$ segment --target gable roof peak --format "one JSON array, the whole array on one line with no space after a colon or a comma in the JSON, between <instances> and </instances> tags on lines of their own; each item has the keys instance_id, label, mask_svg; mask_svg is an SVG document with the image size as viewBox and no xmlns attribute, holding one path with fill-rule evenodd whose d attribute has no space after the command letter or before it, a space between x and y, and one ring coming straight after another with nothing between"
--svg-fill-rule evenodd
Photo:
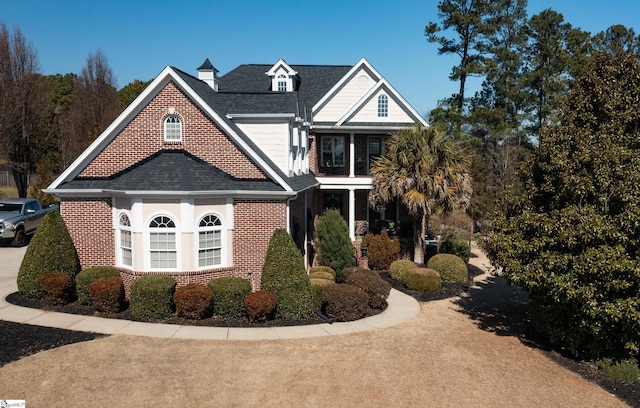
<instances>
[{"instance_id":1,"label":"gable roof peak","mask_svg":"<svg viewBox=\"0 0 640 408\"><path fill-rule=\"evenodd\" d=\"M295 76L299 73L296 71L288 64L282 59L279 59L266 73L267 75L271 77L275 76L277 71L281 68L285 70L290 77Z\"/></svg>"}]
</instances>

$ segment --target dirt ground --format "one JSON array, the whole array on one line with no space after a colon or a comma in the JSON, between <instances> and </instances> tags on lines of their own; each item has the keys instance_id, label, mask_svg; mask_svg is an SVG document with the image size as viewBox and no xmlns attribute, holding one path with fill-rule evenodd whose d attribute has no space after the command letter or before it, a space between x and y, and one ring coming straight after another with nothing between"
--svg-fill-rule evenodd
<instances>
[{"instance_id":1,"label":"dirt ground","mask_svg":"<svg viewBox=\"0 0 640 408\"><path fill-rule=\"evenodd\" d=\"M523 313L523 294L489 275L483 275L467 297L425 302L419 315L406 323L390 328L339 336L293 340L259 341L210 341L148 338L118 335L66 346L32 355L0 368L0 399L25 399L28 407L184 406L205 407L362 407L622 407L627 406L613 395L548 358L542 351L526 346L514 334L513 317ZM470 261L479 267L486 267L485 258L477 257ZM508 323L505 311L510 311Z\"/></svg>"}]
</instances>

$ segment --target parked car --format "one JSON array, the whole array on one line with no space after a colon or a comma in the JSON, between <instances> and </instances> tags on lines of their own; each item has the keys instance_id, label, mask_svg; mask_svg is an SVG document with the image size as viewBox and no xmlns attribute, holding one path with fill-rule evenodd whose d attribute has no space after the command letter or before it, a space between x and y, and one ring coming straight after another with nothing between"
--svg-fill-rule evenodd
<instances>
[{"instance_id":1,"label":"parked car","mask_svg":"<svg viewBox=\"0 0 640 408\"><path fill-rule=\"evenodd\" d=\"M47 212L58 209L58 205L53 205L43 208L38 199L14 198L7 198L5 199L0 199L0 239L5 240L11 240L11 246L20 247L25 245L27 236L34 233Z\"/></svg>"}]
</instances>

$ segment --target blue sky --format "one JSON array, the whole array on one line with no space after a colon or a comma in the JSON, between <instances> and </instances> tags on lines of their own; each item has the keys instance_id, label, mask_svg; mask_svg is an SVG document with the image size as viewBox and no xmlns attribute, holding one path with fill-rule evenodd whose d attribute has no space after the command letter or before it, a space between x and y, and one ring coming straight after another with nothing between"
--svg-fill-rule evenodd
<instances>
[{"instance_id":1,"label":"blue sky","mask_svg":"<svg viewBox=\"0 0 640 408\"><path fill-rule=\"evenodd\" d=\"M101 48L121 87L136 79L146 80L154 78L167 64L196 75L195 69L208 57L222 74L243 63L275 63L280 57L291 64L329 64L352 65L364 56L422 115L436 107L437 101L456 92L457 84L448 80L451 67L457 63L456 58L437 55L437 46L427 42L422 32L429 21L438 21L436 0L401 0L393 2L378 0L339 0L282 2L268 0L222 1L216 0L200 1L144 1L122 0L105 1L69 0L0 0L0 19L10 27L17 25L36 49L42 74L80 72L89 54ZM529 17L549 7L563 14L566 22L594 34L614 24L621 24L632 28L640 35L640 3L636 0L529 0Z\"/></svg>"}]
</instances>

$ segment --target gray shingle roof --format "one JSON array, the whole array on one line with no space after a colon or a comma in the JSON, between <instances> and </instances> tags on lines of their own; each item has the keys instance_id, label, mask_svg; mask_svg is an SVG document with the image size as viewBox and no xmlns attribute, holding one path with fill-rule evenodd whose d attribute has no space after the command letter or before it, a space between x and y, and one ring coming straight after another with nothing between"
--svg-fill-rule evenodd
<instances>
[{"instance_id":1,"label":"gray shingle roof","mask_svg":"<svg viewBox=\"0 0 640 408\"><path fill-rule=\"evenodd\" d=\"M63 189L96 189L128 191L285 191L282 187L270 180L237 179L219 169L184 151L174 150L161 151L138 163L108 178L78 178L59 187Z\"/></svg>"}]
</instances>

